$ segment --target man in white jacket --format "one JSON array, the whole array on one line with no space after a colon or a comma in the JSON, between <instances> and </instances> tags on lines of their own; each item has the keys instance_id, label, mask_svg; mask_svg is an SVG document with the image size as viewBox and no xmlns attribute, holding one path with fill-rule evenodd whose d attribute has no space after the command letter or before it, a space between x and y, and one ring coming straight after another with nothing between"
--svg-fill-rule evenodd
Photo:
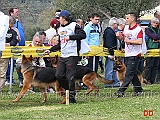
<instances>
[{"instance_id":1,"label":"man in white jacket","mask_svg":"<svg viewBox=\"0 0 160 120\"><path fill-rule=\"evenodd\" d=\"M0 94L2 93L2 89L6 80L6 73L9 59L7 58L1 58L2 56L2 50L6 49L5 48L5 44L7 31L9 27L9 16L5 15L0 10L0 19L1 17L0 22Z\"/></svg>"}]
</instances>

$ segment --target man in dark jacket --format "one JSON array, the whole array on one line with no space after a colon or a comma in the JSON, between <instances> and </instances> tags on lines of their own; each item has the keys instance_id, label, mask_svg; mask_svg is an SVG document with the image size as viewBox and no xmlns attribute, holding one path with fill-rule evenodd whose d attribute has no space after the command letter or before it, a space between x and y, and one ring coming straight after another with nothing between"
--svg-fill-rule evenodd
<instances>
[{"instance_id":1,"label":"man in dark jacket","mask_svg":"<svg viewBox=\"0 0 160 120\"><path fill-rule=\"evenodd\" d=\"M115 83L114 81L113 87L119 87L120 85L119 81L116 74L116 71L113 70L114 61L115 57L114 54L114 50L117 49L117 38L115 32L116 28L117 30L118 25L118 21L117 21L118 19L114 17L110 19L109 23L109 27L106 28L103 35L103 47L104 47L108 48L109 52L109 54L106 58L106 61L105 66L106 64L105 73L105 79L109 80L113 80L114 79ZM112 87L106 84L103 86L108 87Z\"/></svg>"},{"instance_id":2,"label":"man in dark jacket","mask_svg":"<svg viewBox=\"0 0 160 120\"><path fill-rule=\"evenodd\" d=\"M46 54L50 52L53 52L59 49L61 50L61 55L56 72L56 76L58 81L63 88L70 91L69 96L69 102L72 103L76 103L75 96L76 95L75 90L75 77L76 71L75 69L79 58L80 42L83 39L85 39L86 35L84 31L80 26L75 23L77 22L73 22L72 18L70 17L70 13L66 10L62 10L60 14L59 15L59 21L61 25L61 26L58 31L59 37L60 40L58 45L52 47L49 51L45 51L45 55Z\"/></svg>"}]
</instances>

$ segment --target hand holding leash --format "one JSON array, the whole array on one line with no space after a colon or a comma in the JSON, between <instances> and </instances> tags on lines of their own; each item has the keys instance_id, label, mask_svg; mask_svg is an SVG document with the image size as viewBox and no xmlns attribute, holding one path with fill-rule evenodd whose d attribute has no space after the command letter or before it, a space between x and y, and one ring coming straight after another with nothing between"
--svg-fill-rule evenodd
<instances>
[{"instance_id":1,"label":"hand holding leash","mask_svg":"<svg viewBox=\"0 0 160 120\"><path fill-rule=\"evenodd\" d=\"M70 37L69 36L65 36L64 39L64 40L68 42L70 39Z\"/></svg>"},{"instance_id":2,"label":"hand holding leash","mask_svg":"<svg viewBox=\"0 0 160 120\"><path fill-rule=\"evenodd\" d=\"M50 50L45 50L43 54L44 55L49 55L50 54Z\"/></svg>"}]
</instances>

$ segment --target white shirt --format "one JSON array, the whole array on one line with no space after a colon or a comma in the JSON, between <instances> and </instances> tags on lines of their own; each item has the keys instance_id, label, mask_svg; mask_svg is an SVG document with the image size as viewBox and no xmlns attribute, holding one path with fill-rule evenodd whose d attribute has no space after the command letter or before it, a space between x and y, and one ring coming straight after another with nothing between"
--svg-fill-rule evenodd
<instances>
[{"instance_id":1,"label":"white shirt","mask_svg":"<svg viewBox=\"0 0 160 120\"><path fill-rule=\"evenodd\" d=\"M137 25L132 29L133 28L129 29L129 25L126 25L123 32L124 36L128 37L130 40L137 40L139 36L140 33L141 35L140 35L143 39L143 35L142 28L141 27ZM141 45L129 44L125 43L125 57L134 56L136 56L141 53L142 46ZM142 31L142 34L141 33Z\"/></svg>"},{"instance_id":2,"label":"white shirt","mask_svg":"<svg viewBox=\"0 0 160 120\"><path fill-rule=\"evenodd\" d=\"M60 27L58 31L58 32L60 36L61 48L61 57L67 57L74 56L78 56L77 49L77 41L75 40L71 40L67 41L63 38L66 36L72 35L76 33L74 33L76 24L77 23L73 22L68 25L64 27Z\"/></svg>"},{"instance_id":3,"label":"white shirt","mask_svg":"<svg viewBox=\"0 0 160 120\"><path fill-rule=\"evenodd\" d=\"M56 35L56 30L53 28L49 28L51 29L48 29L45 31L46 35L46 39L44 43L48 43L49 40L55 35Z\"/></svg>"},{"instance_id":4,"label":"white shirt","mask_svg":"<svg viewBox=\"0 0 160 120\"><path fill-rule=\"evenodd\" d=\"M5 45L6 37L5 39L9 26L9 16L5 15L1 12L0 13L0 51L4 50L5 49Z\"/></svg>"}]
</instances>

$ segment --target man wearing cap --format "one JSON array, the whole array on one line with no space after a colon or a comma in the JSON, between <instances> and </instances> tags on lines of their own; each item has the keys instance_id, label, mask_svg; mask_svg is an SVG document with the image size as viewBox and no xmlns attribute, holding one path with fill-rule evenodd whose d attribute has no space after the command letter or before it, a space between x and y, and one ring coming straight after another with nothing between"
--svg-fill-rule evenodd
<instances>
[{"instance_id":1,"label":"man wearing cap","mask_svg":"<svg viewBox=\"0 0 160 120\"><path fill-rule=\"evenodd\" d=\"M56 24L59 20L58 21L59 17L58 15L60 14L61 10L56 10L55 16L53 20L52 18L52 21L50 23L50 28L54 28Z\"/></svg>"},{"instance_id":2,"label":"man wearing cap","mask_svg":"<svg viewBox=\"0 0 160 120\"><path fill-rule=\"evenodd\" d=\"M69 96L69 102L72 103L76 103L75 96L76 95L75 90L75 77L76 71L75 69L79 58L80 42L83 39L85 39L86 35L83 29L78 25L73 20L70 15L70 12L66 10L62 10L60 14L59 15L59 21L61 25L61 26L58 31L59 37L59 41L58 45L54 46L48 50L46 50L44 54L48 54L51 52L53 52L59 49L61 49L61 56L59 60L58 66L56 72L56 76L58 81L63 88L70 91Z\"/></svg>"}]
</instances>

